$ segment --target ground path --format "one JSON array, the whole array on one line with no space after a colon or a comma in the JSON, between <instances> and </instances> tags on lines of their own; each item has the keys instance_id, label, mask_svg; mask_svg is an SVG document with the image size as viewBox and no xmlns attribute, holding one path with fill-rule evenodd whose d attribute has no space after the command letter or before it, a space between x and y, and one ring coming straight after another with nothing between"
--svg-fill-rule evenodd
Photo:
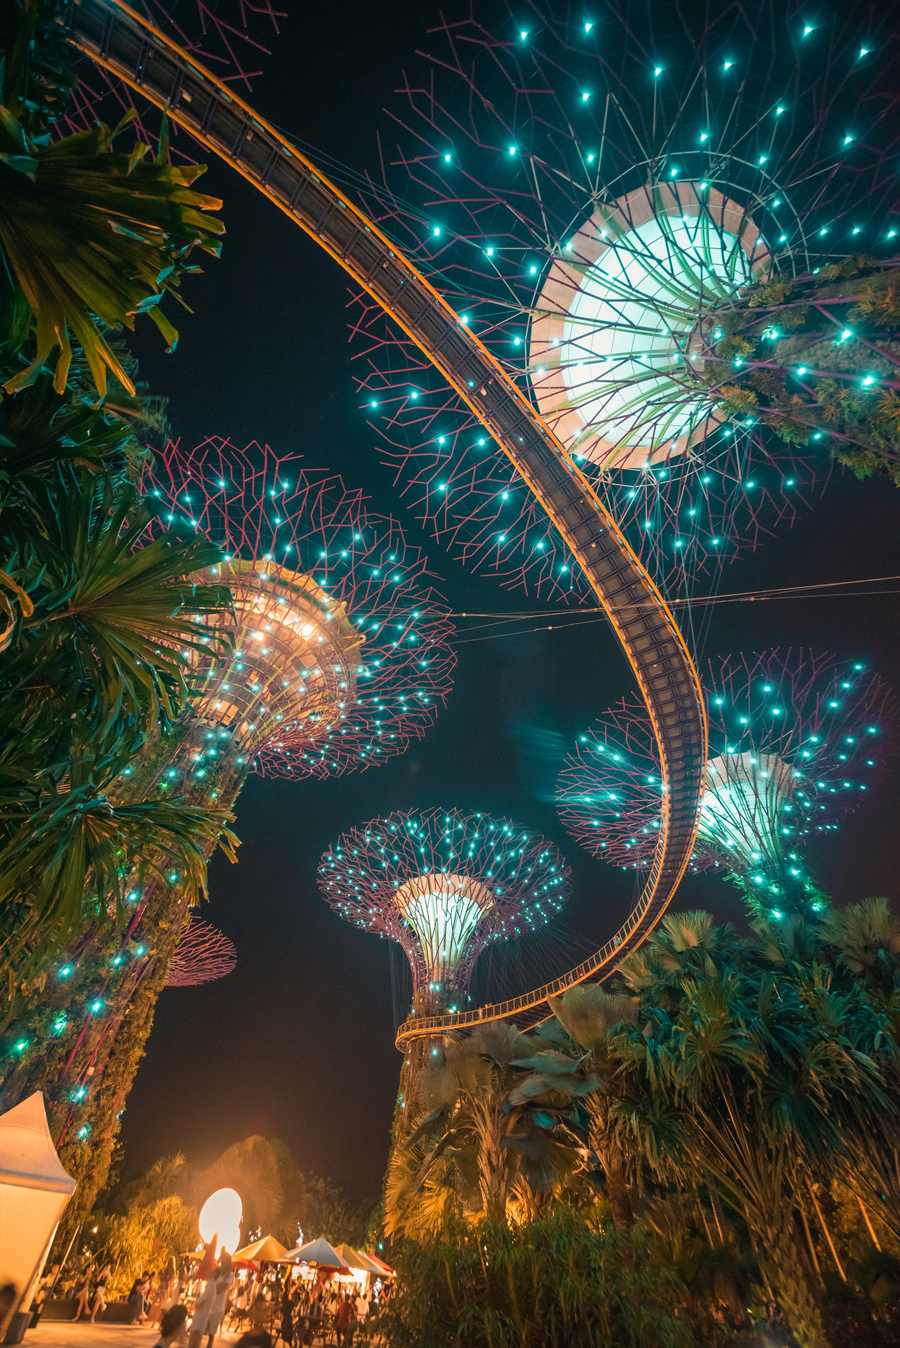
<instances>
[{"instance_id":1,"label":"ground path","mask_svg":"<svg viewBox=\"0 0 900 1348\"><path fill-rule=\"evenodd\" d=\"M85 1321L77 1322L48 1320L27 1331L23 1343L23 1348L152 1348L158 1338L158 1328L150 1326L115 1324L91 1324ZM216 1337L216 1348L229 1348L238 1342L239 1334L224 1332Z\"/></svg>"}]
</instances>

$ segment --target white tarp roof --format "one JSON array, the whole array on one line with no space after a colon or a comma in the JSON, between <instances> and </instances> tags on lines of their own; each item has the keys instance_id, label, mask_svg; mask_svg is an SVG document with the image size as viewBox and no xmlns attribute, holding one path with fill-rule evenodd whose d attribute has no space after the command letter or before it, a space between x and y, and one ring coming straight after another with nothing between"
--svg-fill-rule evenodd
<instances>
[{"instance_id":1,"label":"white tarp roof","mask_svg":"<svg viewBox=\"0 0 900 1348\"><path fill-rule=\"evenodd\" d=\"M69 1195L73 1194L77 1182L67 1174L58 1158L47 1122L42 1093L36 1092L0 1117L0 1184L12 1184L27 1188Z\"/></svg>"}]
</instances>

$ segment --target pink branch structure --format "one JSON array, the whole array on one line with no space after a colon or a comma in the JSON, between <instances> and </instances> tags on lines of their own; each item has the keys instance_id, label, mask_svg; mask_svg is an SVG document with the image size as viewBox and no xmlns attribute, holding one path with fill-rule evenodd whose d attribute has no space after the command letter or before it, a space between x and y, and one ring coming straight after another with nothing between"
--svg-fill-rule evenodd
<instances>
[{"instance_id":1,"label":"pink branch structure","mask_svg":"<svg viewBox=\"0 0 900 1348\"><path fill-rule=\"evenodd\" d=\"M512 822L482 814L436 810L399 812L344 834L334 848L324 855L319 868L320 886L327 902L344 920L400 944L412 968L414 1014L463 1011L473 966L486 945L541 927L557 913L568 896L571 875L567 864L549 842Z\"/></svg>"},{"instance_id":2,"label":"pink branch structure","mask_svg":"<svg viewBox=\"0 0 900 1348\"><path fill-rule=\"evenodd\" d=\"M262 73L261 64L269 54L269 42L278 36L286 11L267 0L229 0L213 5L204 0L191 0L187 6L166 5L159 0L132 0L131 7L196 58L223 81L233 85L244 95L251 93L254 79ZM79 81L72 94L72 101L67 121L69 130L88 129L99 120L114 123L126 111L136 109L141 138L152 144L158 137L143 120L148 108L136 102L130 90L98 67L84 60L79 68ZM188 136L177 136L179 157L193 159L198 147ZM204 157L208 152L202 146L199 151Z\"/></svg>"},{"instance_id":3,"label":"pink branch structure","mask_svg":"<svg viewBox=\"0 0 900 1348\"><path fill-rule=\"evenodd\" d=\"M233 971L237 963L234 945L224 934L210 924L192 915L186 922L169 964L167 986L180 988L196 986L223 978Z\"/></svg>"},{"instance_id":4,"label":"pink branch structure","mask_svg":"<svg viewBox=\"0 0 900 1348\"><path fill-rule=\"evenodd\" d=\"M197 664L194 718L209 729L211 749L193 762L193 774L207 770L220 742L228 741L239 750L238 761L263 776L328 776L386 761L423 736L449 692L455 662L447 606L433 588L424 555L406 541L395 520L368 512L362 492L348 489L338 476L304 469L296 456L280 457L257 443L241 449L215 437L192 449L170 443L144 489L160 503L162 525L205 532L226 554L202 579L228 585L234 594L235 616L217 616L216 627L237 627L230 659Z\"/></svg>"},{"instance_id":5,"label":"pink branch structure","mask_svg":"<svg viewBox=\"0 0 900 1348\"><path fill-rule=\"evenodd\" d=\"M215 436L192 448L171 442L144 476L141 489L157 512L152 528L207 535L223 549L223 561L195 577L198 583L226 584L233 593L233 612L197 619L198 629L209 629L209 658L191 646L183 653L194 683L191 706L171 736L154 735L122 775L121 790L129 798L151 800L155 793L228 809L234 804L249 771L265 776L322 778L383 763L425 735L450 689L456 660L447 605L433 587L426 560L393 519L369 512L363 492L349 488L334 474L304 468L298 456L280 456L256 442L242 448ZM178 871L171 872L167 885L149 884L130 893L128 918L108 970L90 991L80 1032L62 1073L69 1126L90 1115L93 1098L121 1024L151 970L173 958L173 940L189 917ZM78 958L67 965L72 991L78 986ZM220 653L223 630L232 642L225 656ZM176 925L160 917L173 909Z\"/></svg>"},{"instance_id":6,"label":"pink branch structure","mask_svg":"<svg viewBox=\"0 0 900 1348\"><path fill-rule=\"evenodd\" d=\"M705 363L719 339L713 315L737 303L749 283L774 275L804 275L827 259L861 249L890 254L897 233L894 161L900 149L895 45L877 42L886 18L876 7L848 10L834 20L811 20L798 5L675 4L643 7L638 27L625 0L614 0L592 19L537 3L509 6L495 31L472 18L433 29L419 74L404 78L365 203L533 400L616 514L630 541L659 581L676 587L758 543L797 515L829 471L818 436L801 449L779 440L760 418L723 415ZM571 601L592 602L561 541L467 409L366 295L351 299L351 331L361 404L408 501L444 545L506 585Z\"/></svg>"},{"instance_id":7,"label":"pink branch structure","mask_svg":"<svg viewBox=\"0 0 900 1348\"><path fill-rule=\"evenodd\" d=\"M706 680L710 738L706 785L692 869L722 868L746 892L753 911L777 917L792 909L818 911L824 904L797 849L815 834L833 830L839 817L860 804L886 755L888 734L897 721L897 705L885 682L856 662L839 662L829 655L787 650L709 662ZM579 740L558 780L557 801L564 826L594 855L625 868L644 869L651 863L659 822L661 775L651 730L641 706L623 700Z\"/></svg>"}]
</instances>

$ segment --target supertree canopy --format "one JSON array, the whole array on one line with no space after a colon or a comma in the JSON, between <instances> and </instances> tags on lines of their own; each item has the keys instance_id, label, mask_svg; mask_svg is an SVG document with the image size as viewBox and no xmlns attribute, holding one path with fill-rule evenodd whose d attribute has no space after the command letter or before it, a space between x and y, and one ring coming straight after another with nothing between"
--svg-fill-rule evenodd
<instances>
[{"instance_id":1,"label":"supertree canopy","mask_svg":"<svg viewBox=\"0 0 900 1348\"><path fill-rule=\"evenodd\" d=\"M898 306L894 298L895 160L900 138L896 44L880 45L885 11L849 6L833 19L811 18L795 4L676 3L635 8L617 0L592 14L580 6L509 5L492 31L473 18L432 31L423 72L406 79L379 148L381 168L366 202L531 399L596 484L657 579L683 580L721 562L795 514L827 467L829 449L859 468L899 449L895 418ZM408 496L437 533L474 564L542 593L589 597L558 538L469 412L365 297L357 299L352 323L363 405Z\"/></svg>"},{"instance_id":2,"label":"supertree canopy","mask_svg":"<svg viewBox=\"0 0 900 1348\"><path fill-rule=\"evenodd\" d=\"M186 921L168 965L167 987L192 987L223 978L234 970L236 963L236 955L233 943L221 931L192 914Z\"/></svg>"},{"instance_id":3,"label":"supertree canopy","mask_svg":"<svg viewBox=\"0 0 900 1348\"><path fill-rule=\"evenodd\" d=\"M327 902L346 921L399 943L412 968L414 1014L463 1011L472 968L486 945L541 927L557 913L568 895L570 868L553 847L542 838L506 820L482 814L436 810L396 813L345 834L320 862L320 885Z\"/></svg>"},{"instance_id":4,"label":"supertree canopy","mask_svg":"<svg viewBox=\"0 0 900 1348\"><path fill-rule=\"evenodd\" d=\"M290 777L323 777L384 762L424 735L450 688L455 660L446 605L431 586L425 560L392 519L368 513L363 495L331 474L303 469L297 457L280 457L255 443L243 449L214 438L191 450L170 444L143 485L149 497L158 498L160 526L205 532L223 549L223 560L206 574L232 588L233 616L216 615L198 625L198 640L183 652L195 680L190 710L173 728L158 731L122 774L119 792L125 801L177 795L189 803L231 809L249 772ZM102 1158L91 1170L101 1183L120 1117L188 912L177 871L167 881L134 889L124 923L113 923L109 936L84 940L51 978L53 996L42 995L6 1032L23 1047L3 1090L11 1101L37 1086L45 1091L62 1143L77 1135ZM222 635L231 647L222 655Z\"/></svg>"},{"instance_id":5,"label":"supertree canopy","mask_svg":"<svg viewBox=\"0 0 900 1348\"><path fill-rule=\"evenodd\" d=\"M884 682L859 663L839 662L827 655L789 650L710 662L706 678L710 742L705 791L692 867L697 870L720 866L744 890L754 911L778 917L790 910L817 911L825 901L807 871L802 854L809 837L835 828L837 818L860 803L884 758L886 735L896 718L896 703ZM580 739L558 780L558 806L565 826L595 855L627 868L643 869L651 863L659 823L661 777L652 734L642 707L624 701Z\"/></svg>"},{"instance_id":6,"label":"supertree canopy","mask_svg":"<svg viewBox=\"0 0 900 1348\"><path fill-rule=\"evenodd\" d=\"M337 476L302 469L298 457L279 457L257 444L241 450L218 438L189 451L172 444L155 470L149 492L163 500L166 526L202 531L223 548L224 560L209 571L209 579L227 584L234 594L236 629L230 661L196 661L198 687L193 716L212 746L190 762L194 779L209 772L227 739L251 770L265 776L326 776L383 762L423 736L449 690L454 663L446 605L431 586L424 554L408 544L395 520L368 513L362 492L347 489ZM214 625L229 627L225 616Z\"/></svg>"}]
</instances>

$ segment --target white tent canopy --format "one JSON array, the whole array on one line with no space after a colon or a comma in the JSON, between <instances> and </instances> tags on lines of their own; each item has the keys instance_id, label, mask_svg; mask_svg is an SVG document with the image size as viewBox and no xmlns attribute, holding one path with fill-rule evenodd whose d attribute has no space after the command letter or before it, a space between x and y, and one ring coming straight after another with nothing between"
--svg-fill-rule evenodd
<instances>
[{"instance_id":1,"label":"white tent canopy","mask_svg":"<svg viewBox=\"0 0 900 1348\"><path fill-rule=\"evenodd\" d=\"M48 1127L42 1093L36 1092L0 1117L0 1284L11 1282L18 1288L19 1298L15 1309L28 1309L35 1284L62 1214L76 1186L76 1181L66 1173L59 1160ZM5 1326L0 1324L1 1337Z\"/></svg>"},{"instance_id":2,"label":"white tent canopy","mask_svg":"<svg viewBox=\"0 0 900 1348\"><path fill-rule=\"evenodd\" d=\"M320 1237L303 1245L299 1245L286 1253L285 1258L321 1267L345 1270L350 1268L349 1263L324 1238Z\"/></svg>"}]
</instances>

